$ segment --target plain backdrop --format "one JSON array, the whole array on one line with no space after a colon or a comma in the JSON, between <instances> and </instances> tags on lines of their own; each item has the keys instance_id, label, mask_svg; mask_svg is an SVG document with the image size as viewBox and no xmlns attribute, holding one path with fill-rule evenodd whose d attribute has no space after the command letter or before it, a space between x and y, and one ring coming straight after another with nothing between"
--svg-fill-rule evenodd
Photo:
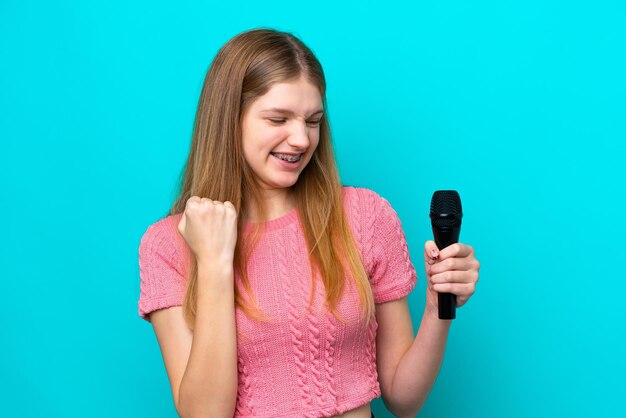
<instances>
[{"instance_id":1,"label":"plain backdrop","mask_svg":"<svg viewBox=\"0 0 626 418\"><path fill-rule=\"evenodd\" d=\"M138 317L138 244L147 226L164 215L175 197L176 181L188 153L193 120L204 76L219 47L238 32L262 26L293 32L312 48L324 66L328 84L328 110L342 183L371 189L388 199L401 218L419 280L409 299L416 331L424 308L423 243L432 237L428 215L431 194L438 189L458 189L465 211L460 241L473 245L482 267L477 291L452 324L444 364L420 417L598 417L619 414L626 389L623 310L625 289L624 157L626 134L626 7L624 1L497 1L345 2L333 1L287 2L44 1L2 0L0 7L0 214L2 218L0 292L0 416L14 417L176 417L166 373L152 326ZM379 398L372 405L377 417L391 417Z\"/></svg>"}]
</instances>

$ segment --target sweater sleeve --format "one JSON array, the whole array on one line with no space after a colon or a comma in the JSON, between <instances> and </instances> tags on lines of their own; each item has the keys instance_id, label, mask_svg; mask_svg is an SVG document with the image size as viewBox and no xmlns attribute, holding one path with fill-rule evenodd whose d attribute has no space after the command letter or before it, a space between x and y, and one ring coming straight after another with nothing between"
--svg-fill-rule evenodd
<instances>
[{"instance_id":1,"label":"sweater sleeve","mask_svg":"<svg viewBox=\"0 0 626 418\"><path fill-rule=\"evenodd\" d=\"M179 306L183 304L187 283L186 272L182 264L184 253L181 248L171 221L169 217L161 220L149 226L142 237L140 242L139 251L140 296L138 303L138 312L140 317L151 323L149 314L156 310L174 306Z\"/></svg>"},{"instance_id":2,"label":"sweater sleeve","mask_svg":"<svg viewBox=\"0 0 626 418\"><path fill-rule=\"evenodd\" d=\"M370 260L370 278L375 303L382 303L401 298L409 294L415 286L417 279L416 271L411 261L405 235L398 215L388 201L374 192L370 191L370 204L368 212L371 233Z\"/></svg>"}]
</instances>

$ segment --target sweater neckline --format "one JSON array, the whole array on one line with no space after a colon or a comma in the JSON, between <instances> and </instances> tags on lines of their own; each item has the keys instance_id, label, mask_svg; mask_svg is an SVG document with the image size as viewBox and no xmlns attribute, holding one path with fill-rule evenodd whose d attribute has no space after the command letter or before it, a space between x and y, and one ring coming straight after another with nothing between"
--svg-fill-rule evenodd
<instances>
[{"instance_id":1,"label":"sweater neckline","mask_svg":"<svg viewBox=\"0 0 626 418\"><path fill-rule=\"evenodd\" d=\"M297 220L297 208L295 207L291 209L291 210L277 218L272 219L264 222L266 232L269 232L281 229L293 223ZM244 230L247 232L251 231L254 226L259 223L253 222L244 222Z\"/></svg>"}]
</instances>

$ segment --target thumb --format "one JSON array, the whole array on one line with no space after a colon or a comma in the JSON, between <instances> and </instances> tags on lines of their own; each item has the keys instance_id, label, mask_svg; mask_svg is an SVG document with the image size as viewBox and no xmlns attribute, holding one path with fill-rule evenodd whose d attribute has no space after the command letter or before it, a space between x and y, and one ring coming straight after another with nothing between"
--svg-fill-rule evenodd
<instances>
[{"instance_id":1,"label":"thumb","mask_svg":"<svg viewBox=\"0 0 626 418\"><path fill-rule=\"evenodd\" d=\"M184 211L182 214L179 222L177 228L180 234L183 235L184 231L185 231L186 221L186 217Z\"/></svg>"}]
</instances>

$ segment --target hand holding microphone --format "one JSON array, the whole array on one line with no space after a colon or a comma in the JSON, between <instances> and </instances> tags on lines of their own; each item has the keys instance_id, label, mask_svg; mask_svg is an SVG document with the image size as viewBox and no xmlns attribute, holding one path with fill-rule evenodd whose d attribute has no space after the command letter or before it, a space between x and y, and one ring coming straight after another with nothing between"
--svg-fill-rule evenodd
<instances>
[{"instance_id":1,"label":"hand holding microphone","mask_svg":"<svg viewBox=\"0 0 626 418\"><path fill-rule=\"evenodd\" d=\"M472 247L458 242L460 232L461 220L463 215L460 198L457 192L452 190L435 191L432 198L430 215L435 241L426 241L424 257L428 283L427 296L427 309L436 311L439 319L450 320L456 318L456 307L462 306L474 293L476 284L479 278L478 272L480 268L480 264L476 258Z\"/></svg>"}]
</instances>

